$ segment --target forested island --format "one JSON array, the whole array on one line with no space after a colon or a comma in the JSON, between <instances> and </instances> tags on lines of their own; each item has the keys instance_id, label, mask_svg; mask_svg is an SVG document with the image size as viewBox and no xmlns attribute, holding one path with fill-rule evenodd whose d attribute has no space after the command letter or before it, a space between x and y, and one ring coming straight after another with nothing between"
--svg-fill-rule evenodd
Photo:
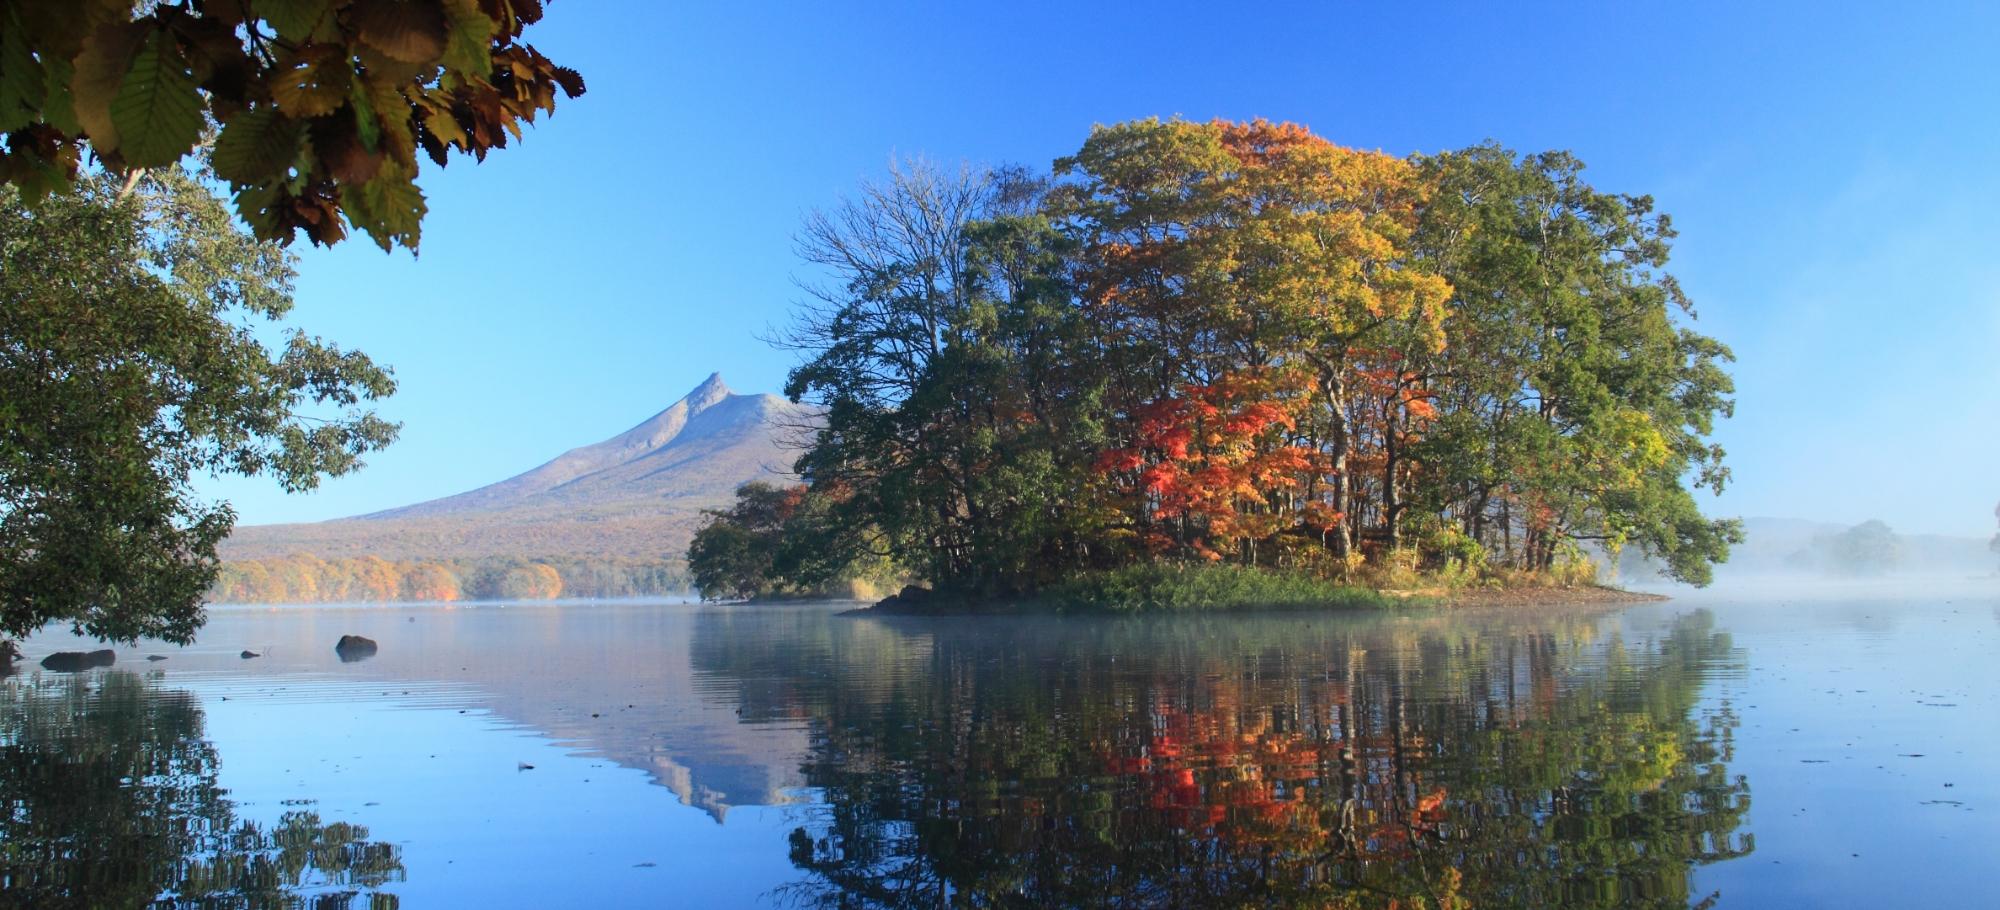
<instances>
[{"instance_id":1,"label":"forested island","mask_svg":"<svg viewBox=\"0 0 2000 910\"><path fill-rule=\"evenodd\" d=\"M1733 409L1728 347L1690 328L1695 310L1665 266L1675 230L1649 197L1597 191L1568 152L1521 155L1496 145L1404 158L1342 147L1293 124L1148 119L1101 127L1049 172L907 163L832 210L812 215L799 236L803 258L824 276L779 341L802 356L784 391L823 416L797 467L803 486L746 485L732 508L712 513L690 548L690 574L708 597L739 598L809 593L856 577L912 583L892 604L914 610L1031 602L1122 607L1382 602L1381 590L1577 585L1595 580L1593 557L1636 548L1681 581L1704 585L1742 535L1738 522L1704 517L1694 497L1729 480L1711 427Z\"/></svg>"}]
</instances>

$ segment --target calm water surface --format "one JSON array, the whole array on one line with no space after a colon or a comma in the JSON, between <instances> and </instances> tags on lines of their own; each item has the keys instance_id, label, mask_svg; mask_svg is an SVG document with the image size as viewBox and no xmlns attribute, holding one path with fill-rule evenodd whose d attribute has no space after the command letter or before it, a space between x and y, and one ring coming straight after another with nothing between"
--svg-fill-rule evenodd
<instances>
[{"instance_id":1,"label":"calm water surface","mask_svg":"<svg viewBox=\"0 0 2000 910\"><path fill-rule=\"evenodd\" d=\"M1992 894L2000 829L2000 585L1914 592L1886 588L1837 596L1706 594L1623 611L1097 619L851 618L832 606L565 605L552 607L215 610L197 646L119 648L115 667L61 675L27 663L0 688L0 906L793 906L1874 907L1979 905ZM379 640L374 658L343 664L331 646L345 632ZM28 642L30 659L80 644L52 633Z\"/></svg>"}]
</instances>

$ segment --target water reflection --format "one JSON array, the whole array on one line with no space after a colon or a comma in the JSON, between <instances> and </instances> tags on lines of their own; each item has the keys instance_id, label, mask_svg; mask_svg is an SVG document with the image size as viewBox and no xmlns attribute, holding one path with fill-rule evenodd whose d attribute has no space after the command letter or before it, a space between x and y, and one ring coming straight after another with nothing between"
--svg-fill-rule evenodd
<instances>
[{"instance_id":1,"label":"water reflection","mask_svg":"<svg viewBox=\"0 0 2000 910\"><path fill-rule=\"evenodd\" d=\"M813 734L802 774L820 802L790 836L790 859L807 877L781 890L791 903L846 907L1304 905L1334 907L1688 907L1692 866L1747 854L1748 783L1729 774L1733 711L1695 711L1702 683L1716 672L1741 672L1742 656L1701 612L1643 639L1626 640L1589 618L1508 624L1449 618L1356 622L1278 617L1148 622L838 620L820 636L743 636L725 616L695 628L694 664L713 681L734 681L747 723L768 715L807 720Z\"/></svg>"},{"instance_id":2,"label":"water reflection","mask_svg":"<svg viewBox=\"0 0 2000 910\"><path fill-rule=\"evenodd\" d=\"M98 907L395 908L398 900L382 888L405 877L399 847L371 840L367 828L342 822L324 823L313 811L288 811L273 825L242 819L217 783L219 756L204 735L202 712L194 696L157 685L135 673L113 671L84 676L18 676L0 683L0 806L0 905L43 908Z\"/></svg>"}]
</instances>

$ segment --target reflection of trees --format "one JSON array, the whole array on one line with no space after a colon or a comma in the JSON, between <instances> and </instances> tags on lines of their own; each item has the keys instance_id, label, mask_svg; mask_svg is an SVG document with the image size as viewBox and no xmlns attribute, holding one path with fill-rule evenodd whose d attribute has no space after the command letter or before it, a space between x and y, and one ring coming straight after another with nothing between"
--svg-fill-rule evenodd
<instances>
[{"instance_id":1,"label":"reflection of trees","mask_svg":"<svg viewBox=\"0 0 2000 910\"><path fill-rule=\"evenodd\" d=\"M828 805L791 837L792 860L812 876L789 893L804 902L841 906L1198 905L1680 907L1689 903L1690 866L1749 852L1749 837L1735 834L1748 804L1747 784L1726 774L1733 715L1693 712L1701 684L1717 662L1739 659L1699 614L1652 641L1592 640L1591 625L1475 628L1444 620L1347 626L1278 619L996 629L927 625L929 666L880 680L861 667L702 650L715 673L746 660L760 680L793 667L801 706L819 729L804 775Z\"/></svg>"},{"instance_id":2,"label":"reflection of trees","mask_svg":"<svg viewBox=\"0 0 2000 910\"><path fill-rule=\"evenodd\" d=\"M203 716L192 695L157 689L133 673L109 672L93 676L0 683L0 800L10 811L0 814L0 905L46 908L112 906L394 908L397 899L379 888L404 878L399 847L369 840L367 828L343 823L323 824L314 812L288 812L272 827L238 819L216 780L218 755L203 735Z\"/></svg>"}]
</instances>

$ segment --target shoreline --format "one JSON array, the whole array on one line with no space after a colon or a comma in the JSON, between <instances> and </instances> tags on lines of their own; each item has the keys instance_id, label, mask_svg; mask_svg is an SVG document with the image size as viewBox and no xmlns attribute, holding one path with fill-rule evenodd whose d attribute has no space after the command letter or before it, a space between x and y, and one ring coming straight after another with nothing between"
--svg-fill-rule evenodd
<instances>
[{"instance_id":1,"label":"shoreline","mask_svg":"<svg viewBox=\"0 0 2000 910\"><path fill-rule=\"evenodd\" d=\"M1255 611L1294 612L1388 613L1404 609L1458 610L1462 609L1597 606L1666 602L1671 596L1593 584L1572 586L1527 586L1500 588L1442 589L1367 589L1391 603L1384 607L1331 603L1321 605L1236 603L1196 608L1111 609L1073 606L1032 599L973 601L935 597L927 591L912 599L908 590L844 612L840 615L911 616L1001 616L1046 614L1101 615L1184 614L1218 614Z\"/></svg>"},{"instance_id":2,"label":"shoreline","mask_svg":"<svg viewBox=\"0 0 2000 910\"><path fill-rule=\"evenodd\" d=\"M1392 591L1380 592L1391 597L1407 596L1426 598L1429 606L1444 609L1499 607L1610 605L1666 602L1672 599L1669 595L1634 591L1603 585L1531 586L1508 588L1465 589L1460 591L1412 592L1407 595Z\"/></svg>"}]
</instances>

